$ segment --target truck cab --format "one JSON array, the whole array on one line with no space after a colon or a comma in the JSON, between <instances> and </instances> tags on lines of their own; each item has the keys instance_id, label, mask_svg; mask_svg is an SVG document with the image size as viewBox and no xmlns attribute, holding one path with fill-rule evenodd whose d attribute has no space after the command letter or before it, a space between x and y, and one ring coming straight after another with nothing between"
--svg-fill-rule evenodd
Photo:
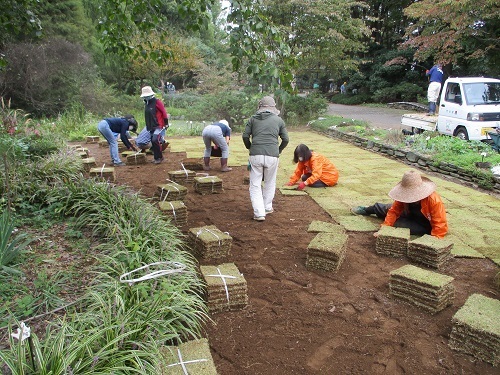
<instances>
[{"instance_id":1,"label":"truck cab","mask_svg":"<svg viewBox=\"0 0 500 375\"><path fill-rule=\"evenodd\" d=\"M479 77L468 77L466 78L451 78L447 79L443 86L440 99L439 112L437 120L436 129L439 133L455 136L465 140L484 140L488 138L487 134L494 128L500 127L500 80L496 79Z\"/></svg>"}]
</instances>

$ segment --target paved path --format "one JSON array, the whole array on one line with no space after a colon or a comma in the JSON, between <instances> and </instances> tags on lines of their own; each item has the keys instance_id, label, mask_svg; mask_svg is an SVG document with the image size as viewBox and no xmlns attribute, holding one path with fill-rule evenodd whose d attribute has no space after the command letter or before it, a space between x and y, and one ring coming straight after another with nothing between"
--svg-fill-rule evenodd
<instances>
[{"instance_id":1,"label":"paved path","mask_svg":"<svg viewBox=\"0 0 500 375\"><path fill-rule=\"evenodd\" d=\"M400 122L401 116L404 113L408 113L408 110L396 109L385 107L373 107L357 105L346 105L329 103L328 115L334 115L341 116L345 118L365 121L375 127L383 128L402 129L407 127L402 126Z\"/></svg>"}]
</instances>

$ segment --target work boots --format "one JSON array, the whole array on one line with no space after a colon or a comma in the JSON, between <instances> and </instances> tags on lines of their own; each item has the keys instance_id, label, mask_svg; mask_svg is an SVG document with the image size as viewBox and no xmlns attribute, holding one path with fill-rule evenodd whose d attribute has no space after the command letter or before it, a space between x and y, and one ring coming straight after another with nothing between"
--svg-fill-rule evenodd
<instances>
[{"instance_id":1,"label":"work boots","mask_svg":"<svg viewBox=\"0 0 500 375\"><path fill-rule=\"evenodd\" d=\"M210 171L211 167L210 169L210 157L205 157L203 158L204 162L203 170L206 171Z\"/></svg>"},{"instance_id":2,"label":"work boots","mask_svg":"<svg viewBox=\"0 0 500 375\"><path fill-rule=\"evenodd\" d=\"M227 166L228 159L226 158L221 158L221 172L228 172L232 170L233 169Z\"/></svg>"}]
</instances>

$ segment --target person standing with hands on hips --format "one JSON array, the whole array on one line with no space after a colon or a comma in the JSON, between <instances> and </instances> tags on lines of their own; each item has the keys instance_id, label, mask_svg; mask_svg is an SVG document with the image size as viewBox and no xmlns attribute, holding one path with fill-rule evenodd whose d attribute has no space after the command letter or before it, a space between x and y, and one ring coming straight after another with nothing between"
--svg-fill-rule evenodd
<instances>
[{"instance_id":1,"label":"person standing with hands on hips","mask_svg":"<svg viewBox=\"0 0 500 375\"><path fill-rule=\"evenodd\" d=\"M143 98L145 105L145 122L147 130L150 131L152 148L154 157L153 164L160 164L164 160L161 147L161 141L164 133L164 129L168 129L168 115L161 100L155 98L155 94L150 86L146 86L142 88L141 98Z\"/></svg>"},{"instance_id":2,"label":"person standing with hands on hips","mask_svg":"<svg viewBox=\"0 0 500 375\"><path fill-rule=\"evenodd\" d=\"M253 219L259 221L264 221L266 214L273 213L273 201L275 194L277 173L279 161L279 156L282 151L287 145L289 141L288 135L284 121L278 116L280 112L276 107L276 104L273 98L269 96L265 96L259 101L257 111L248 121L242 136L245 146L249 151L250 184L249 189L250 197L253 210Z\"/></svg>"},{"instance_id":3,"label":"person standing with hands on hips","mask_svg":"<svg viewBox=\"0 0 500 375\"><path fill-rule=\"evenodd\" d=\"M210 170L210 159L212 148L212 141L216 147L220 148L221 154L221 172L228 172L233 169L228 167L229 145L231 130L227 121L225 120L221 120L213 124L207 126L202 130L202 135L205 146L204 157L204 164L203 168L206 172Z\"/></svg>"},{"instance_id":4,"label":"person standing with hands on hips","mask_svg":"<svg viewBox=\"0 0 500 375\"><path fill-rule=\"evenodd\" d=\"M436 112L436 103L438 99L444 75L442 68L442 66L439 62L438 64L434 65L431 69L426 71L426 76L428 76L430 82L428 88L428 94L429 110L428 115L434 115Z\"/></svg>"},{"instance_id":5,"label":"person standing with hands on hips","mask_svg":"<svg viewBox=\"0 0 500 375\"><path fill-rule=\"evenodd\" d=\"M119 156L118 145L117 139L115 137L114 133L118 133L123 143L129 151L130 150L138 151L130 142L127 135L128 131L136 133L138 124L135 118L131 115L125 115L124 117L114 118L106 118L99 122L97 128L109 144L110 154L113 165L117 167L127 165L122 162Z\"/></svg>"},{"instance_id":6,"label":"person standing with hands on hips","mask_svg":"<svg viewBox=\"0 0 500 375\"><path fill-rule=\"evenodd\" d=\"M338 171L333 163L325 157L311 150L304 144L300 144L295 148L293 162L297 164L296 170L292 175L287 185L291 186L295 185L297 181L300 181L297 190L303 190L306 186L313 187L324 187L333 186L337 184L339 176Z\"/></svg>"}]
</instances>

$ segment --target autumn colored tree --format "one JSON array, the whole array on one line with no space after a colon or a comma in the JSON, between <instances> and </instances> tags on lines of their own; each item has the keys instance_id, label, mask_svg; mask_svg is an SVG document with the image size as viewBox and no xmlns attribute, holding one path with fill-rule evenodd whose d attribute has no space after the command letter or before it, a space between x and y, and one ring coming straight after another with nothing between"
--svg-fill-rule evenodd
<instances>
[{"instance_id":1,"label":"autumn colored tree","mask_svg":"<svg viewBox=\"0 0 500 375\"><path fill-rule=\"evenodd\" d=\"M420 61L430 60L439 61L445 64L452 64L460 70L497 76L500 71L500 8L496 0L445 0L441 1L429 0L422 0L413 3L405 9L405 14L415 21L407 28L405 45L416 48L416 58Z\"/></svg>"}]
</instances>

